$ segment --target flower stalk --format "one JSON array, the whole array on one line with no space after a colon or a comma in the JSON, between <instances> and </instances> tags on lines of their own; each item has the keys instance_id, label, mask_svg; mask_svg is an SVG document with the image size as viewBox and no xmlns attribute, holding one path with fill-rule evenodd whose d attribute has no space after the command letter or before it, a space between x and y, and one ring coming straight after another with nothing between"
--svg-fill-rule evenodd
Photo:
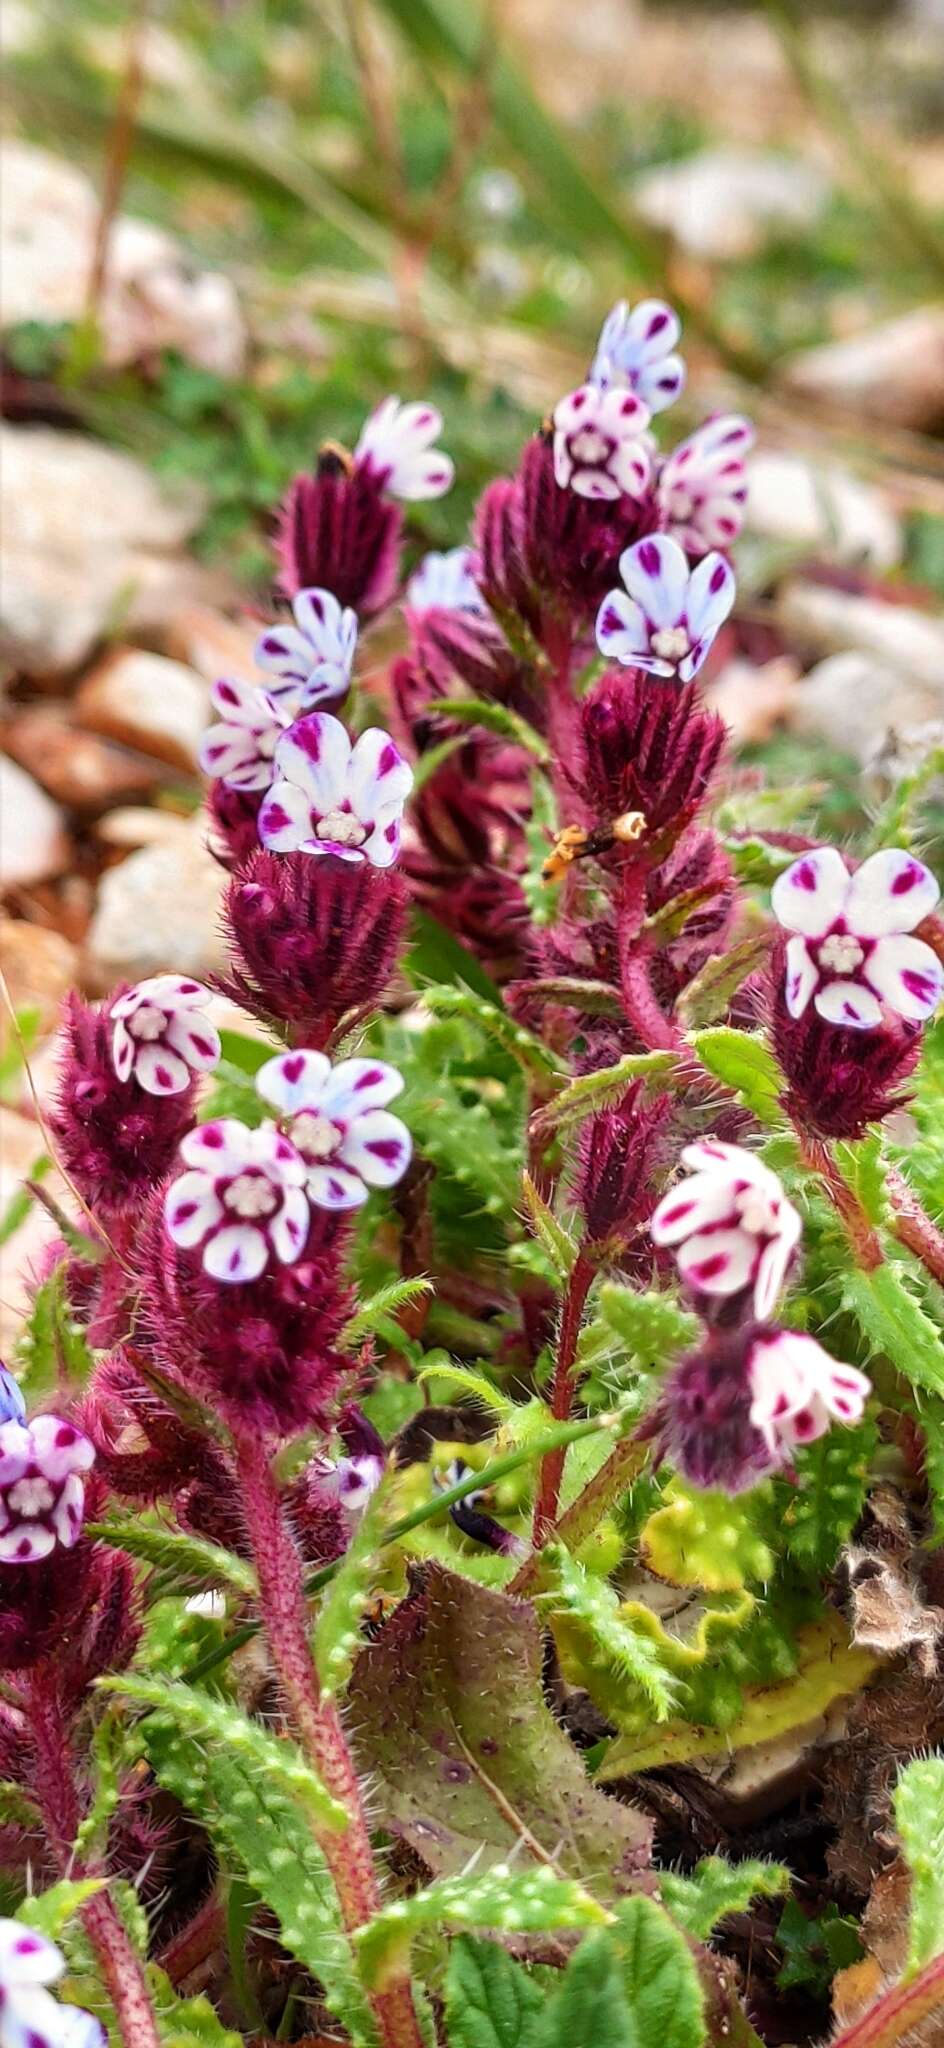
<instances>
[{"instance_id":1,"label":"flower stalk","mask_svg":"<svg viewBox=\"0 0 944 2048\"><path fill-rule=\"evenodd\" d=\"M574 1390L573 1369L584 1307L596 1268L584 1251L579 1251L569 1278L563 1301L558 1348L551 1404L552 1414L557 1421L567 1421L570 1416ZM539 1548L548 1538L556 1522L560 1489L566 1455L566 1446L560 1446L546 1453L540 1464L532 1534L534 1548Z\"/></svg>"}]
</instances>

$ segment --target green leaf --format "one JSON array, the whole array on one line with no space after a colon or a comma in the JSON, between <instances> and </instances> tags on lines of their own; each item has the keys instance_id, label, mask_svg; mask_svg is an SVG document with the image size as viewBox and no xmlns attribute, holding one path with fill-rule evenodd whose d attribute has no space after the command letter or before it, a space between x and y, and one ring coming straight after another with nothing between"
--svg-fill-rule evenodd
<instances>
[{"instance_id":1,"label":"green leaf","mask_svg":"<svg viewBox=\"0 0 944 2048\"><path fill-rule=\"evenodd\" d=\"M678 1001L678 1017L683 1030L711 1024L725 1013L733 996L750 974L762 966L770 949L770 936L768 932L760 932L743 939L724 954L710 956L702 969L685 987Z\"/></svg>"},{"instance_id":2,"label":"green leaf","mask_svg":"<svg viewBox=\"0 0 944 2048\"><path fill-rule=\"evenodd\" d=\"M366 1299L344 1327L339 1340L342 1349L350 1349L362 1342L365 1337L377 1331L398 1309L409 1306L423 1299L434 1291L432 1281L421 1275L404 1280L395 1280L385 1284Z\"/></svg>"},{"instance_id":3,"label":"green leaf","mask_svg":"<svg viewBox=\"0 0 944 2048\"><path fill-rule=\"evenodd\" d=\"M443 698L433 700L424 707L427 713L438 714L445 712L449 719L473 726L478 725L509 740L525 749L544 765L551 760L551 750L543 737L526 719L506 705L492 700L475 698L457 699L451 697L444 702Z\"/></svg>"},{"instance_id":4,"label":"green leaf","mask_svg":"<svg viewBox=\"0 0 944 2048\"><path fill-rule=\"evenodd\" d=\"M696 1586L713 1593L738 1591L749 1581L768 1581L773 1575L774 1557L760 1530L760 1507L756 1491L737 1497L690 1488L676 1476L666 1486L662 1504L648 1520L640 1533L640 1550L644 1564L660 1578L680 1586Z\"/></svg>"},{"instance_id":5,"label":"green leaf","mask_svg":"<svg viewBox=\"0 0 944 2048\"><path fill-rule=\"evenodd\" d=\"M605 1283L600 1290L597 1307L599 1316L618 1341L645 1370L666 1363L696 1342L700 1327L697 1317L685 1309L674 1295L657 1291L639 1292L619 1283Z\"/></svg>"},{"instance_id":6,"label":"green leaf","mask_svg":"<svg viewBox=\"0 0 944 2048\"><path fill-rule=\"evenodd\" d=\"M496 1864L484 1874L444 1878L382 1909L368 1926L358 1930L354 1938L364 1982L371 1989L380 1989L407 1964L411 1943L423 1929L474 1925L516 1934L585 1927L606 1922L607 1912L577 1881L561 1876L548 1864L512 1872L507 1864Z\"/></svg>"},{"instance_id":7,"label":"green leaf","mask_svg":"<svg viewBox=\"0 0 944 2048\"><path fill-rule=\"evenodd\" d=\"M562 1090L540 1113L540 1125L555 1127L591 1113L625 1092L634 1081L640 1078L668 1085L677 1065L676 1054L666 1051L653 1051L640 1054L629 1054L611 1067L600 1069L579 1077Z\"/></svg>"},{"instance_id":8,"label":"green leaf","mask_svg":"<svg viewBox=\"0 0 944 2048\"><path fill-rule=\"evenodd\" d=\"M440 986L422 989L422 1000L426 1008L439 1015L457 1015L467 1018L498 1043L529 1075L558 1080L565 1071L557 1057L532 1033L518 1024L502 1009L471 990Z\"/></svg>"},{"instance_id":9,"label":"green leaf","mask_svg":"<svg viewBox=\"0 0 944 2048\"><path fill-rule=\"evenodd\" d=\"M451 1944L446 1980L446 2025L449 2048L534 2048L536 2017L545 2002L540 1988L500 1946L493 1942L461 1934Z\"/></svg>"},{"instance_id":10,"label":"green leaf","mask_svg":"<svg viewBox=\"0 0 944 2048\"><path fill-rule=\"evenodd\" d=\"M17 1371L23 1394L30 1408L55 1392L78 1392L84 1387L92 1372L94 1361L83 1331L71 1316L65 1289L65 1263L59 1265L37 1291L31 1313L17 1345L15 1356Z\"/></svg>"},{"instance_id":11,"label":"green leaf","mask_svg":"<svg viewBox=\"0 0 944 2048\"><path fill-rule=\"evenodd\" d=\"M591 1573L559 1546L548 1546L542 1557L542 1590L533 1603L553 1624L565 1622L567 1641L579 1632L586 1673L592 1666L595 1685L587 1677L588 1689L600 1702L628 1685L639 1690L644 1696L656 1721L668 1720L676 1701L676 1684L661 1655L659 1645L620 1618L620 1598L607 1581Z\"/></svg>"},{"instance_id":12,"label":"green leaf","mask_svg":"<svg viewBox=\"0 0 944 2048\"><path fill-rule=\"evenodd\" d=\"M369 1499L337 1571L323 1593L312 1640L315 1665L324 1696L335 1695L346 1689L360 1642L358 1626L376 1580L380 1549L385 1540L389 1515L389 1478L385 1477Z\"/></svg>"},{"instance_id":13,"label":"green leaf","mask_svg":"<svg viewBox=\"0 0 944 2048\"><path fill-rule=\"evenodd\" d=\"M899 1780L894 1800L896 1821L912 1878L910 1932L907 1974L912 1976L944 1949L944 1757L917 1758L905 1768Z\"/></svg>"},{"instance_id":14,"label":"green leaf","mask_svg":"<svg viewBox=\"0 0 944 2048\"><path fill-rule=\"evenodd\" d=\"M843 1306L855 1317L872 1351L886 1355L896 1369L907 1379L935 1394L944 1393L944 1347L939 1329L911 1291L904 1265L888 1261L868 1272L856 1268L846 1275L843 1287Z\"/></svg>"},{"instance_id":15,"label":"green leaf","mask_svg":"<svg viewBox=\"0 0 944 2048\"><path fill-rule=\"evenodd\" d=\"M612 1936L622 1959L623 1982L631 2015L631 2028L625 2039L625 2048L701 2048L705 2040L702 1993L695 1962L685 1939L668 1916L653 1900L641 1895L621 1902L616 1909L616 1924Z\"/></svg>"},{"instance_id":16,"label":"green leaf","mask_svg":"<svg viewBox=\"0 0 944 2048\"><path fill-rule=\"evenodd\" d=\"M116 1522L88 1523L88 1534L155 1567L169 1580L168 1591L191 1591L202 1586L230 1586L244 1596L253 1597L258 1591L254 1570L246 1561L209 1540L179 1529L132 1517Z\"/></svg>"},{"instance_id":17,"label":"green leaf","mask_svg":"<svg viewBox=\"0 0 944 2048\"><path fill-rule=\"evenodd\" d=\"M559 1283L562 1287L566 1284L576 1259L578 1250L576 1238L559 1220L546 1202L529 1174L525 1172L522 1176L522 1189L534 1233L550 1261Z\"/></svg>"},{"instance_id":18,"label":"green leaf","mask_svg":"<svg viewBox=\"0 0 944 2048\"><path fill-rule=\"evenodd\" d=\"M43 1892L26 1898L17 1909L15 1917L44 1935L51 1941L58 1941L67 1925L79 1912L85 1903L105 1888L105 1879L88 1878L80 1880L61 1880Z\"/></svg>"},{"instance_id":19,"label":"green leaf","mask_svg":"<svg viewBox=\"0 0 944 2048\"><path fill-rule=\"evenodd\" d=\"M661 1896L672 1917L684 1931L696 1940L706 1941L721 1920L731 1913L746 1911L755 1896L774 1897L789 1891L793 1876L785 1866L756 1859L731 1864L717 1855L700 1861L688 1878L672 1872L660 1872L659 1887Z\"/></svg>"},{"instance_id":20,"label":"green leaf","mask_svg":"<svg viewBox=\"0 0 944 2048\"><path fill-rule=\"evenodd\" d=\"M865 1952L855 1922L841 1917L837 1905L831 1901L819 1916L809 1917L795 1898L789 1898L781 1914L775 1940L786 1958L775 1978L780 1990L803 1987L821 1999L827 1998L835 1972L862 1958Z\"/></svg>"},{"instance_id":21,"label":"green leaf","mask_svg":"<svg viewBox=\"0 0 944 2048\"><path fill-rule=\"evenodd\" d=\"M761 1123L772 1125L781 1121L779 1099L786 1084L774 1054L760 1037L725 1025L714 1025L690 1033L690 1041L701 1063L730 1089Z\"/></svg>"},{"instance_id":22,"label":"green leaf","mask_svg":"<svg viewBox=\"0 0 944 2048\"><path fill-rule=\"evenodd\" d=\"M168 1985L169 1996L162 2000L158 1993L157 2012L161 2048L244 2048L243 2037L225 2026L206 1997L202 1995L184 1999L174 1997Z\"/></svg>"},{"instance_id":23,"label":"green leaf","mask_svg":"<svg viewBox=\"0 0 944 2048\"><path fill-rule=\"evenodd\" d=\"M576 2043L592 2043L594 2048L626 2048L634 2039L634 2023L626 1995L622 1960L608 1931L600 1930L585 1938L570 1961L559 1986L549 1997L534 2034L534 2048L575 2048Z\"/></svg>"},{"instance_id":24,"label":"green leaf","mask_svg":"<svg viewBox=\"0 0 944 2048\"><path fill-rule=\"evenodd\" d=\"M856 1427L829 1430L815 1443L798 1452L795 1460L799 1484L777 1487L782 1509L780 1523L785 1537L787 1553L803 1567L818 1574L830 1572L857 1521L865 1498L867 1481L878 1438L876 1423L869 1417Z\"/></svg>"},{"instance_id":25,"label":"green leaf","mask_svg":"<svg viewBox=\"0 0 944 2048\"><path fill-rule=\"evenodd\" d=\"M0 1826L10 1825L31 1830L42 1829L40 1810L35 1800L21 1787L12 1781L0 1780Z\"/></svg>"},{"instance_id":26,"label":"green leaf","mask_svg":"<svg viewBox=\"0 0 944 2048\"><path fill-rule=\"evenodd\" d=\"M410 979L416 986L453 984L473 989L488 1002L500 1009L501 999L499 990L473 955L443 926L425 912L414 910L411 920L411 934L404 964Z\"/></svg>"},{"instance_id":27,"label":"green leaf","mask_svg":"<svg viewBox=\"0 0 944 2048\"><path fill-rule=\"evenodd\" d=\"M100 1689L121 1695L170 1717L184 1735L224 1746L243 1759L246 1768L264 1772L289 1797L294 1798L318 1826L343 1833L349 1824L346 1810L327 1791L294 1742L271 1734L226 1701L176 1681L167 1683L124 1675L99 1680Z\"/></svg>"},{"instance_id":28,"label":"green leaf","mask_svg":"<svg viewBox=\"0 0 944 2048\"><path fill-rule=\"evenodd\" d=\"M220 1032L221 1051L223 1059L232 1067L247 1076L254 1077L264 1064L278 1053L279 1045L255 1036L250 1036L224 1027Z\"/></svg>"}]
</instances>

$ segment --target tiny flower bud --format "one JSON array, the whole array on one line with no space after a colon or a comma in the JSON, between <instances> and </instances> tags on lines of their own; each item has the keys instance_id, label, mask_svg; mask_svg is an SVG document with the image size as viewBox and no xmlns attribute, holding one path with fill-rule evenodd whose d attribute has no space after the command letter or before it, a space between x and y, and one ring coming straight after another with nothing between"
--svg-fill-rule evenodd
<instances>
[{"instance_id":1,"label":"tiny flower bud","mask_svg":"<svg viewBox=\"0 0 944 2048\"><path fill-rule=\"evenodd\" d=\"M399 872L329 858L314 860L302 852L279 855L259 850L228 887L223 916L238 962L225 986L235 999L264 1020L277 1019L297 1032L307 1044L321 1045L347 1012L382 1001L406 930L407 888Z\"/></svg>"},{"instance_id":2,"label":"tiny flower bud","mask_svg":"<svg viewBox=\"0 0 944 2048\"><path fill-rule=\"evenodd\" d=\"M644 1085L638 1082L613 1109L602 1110L588 1120L581 1135L580 1166L576 1195L584 1215L587 1241L595 1247L613 1250L631 1239L647 1217L652 1195L652 1181L660 1159L666 1123L671 1111L670 1099L664 1096L647 1103Z\"/></svg>"}]
</instances>

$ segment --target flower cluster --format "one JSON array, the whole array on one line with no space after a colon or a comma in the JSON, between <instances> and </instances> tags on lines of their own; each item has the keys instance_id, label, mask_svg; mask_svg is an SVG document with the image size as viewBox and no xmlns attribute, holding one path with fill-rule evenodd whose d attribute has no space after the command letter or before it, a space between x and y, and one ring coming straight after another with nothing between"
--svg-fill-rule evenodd
<instances>
[{"instance_id":1,"label":"flower cluster","mask_svg":"<svg viewBox=\"0 0 944 2048\"><path fill-rule=\"evenodd\" d=\"M47 1557L58 1545L70 1550L77 1542L82 1526L85 1494L84 1477L94 1462L94 1448L87 1438L71 1423L47 1413L29 1423L15 1418L0 1425L0 1563L32 1563Z\"/></svg>"}]
</instances>

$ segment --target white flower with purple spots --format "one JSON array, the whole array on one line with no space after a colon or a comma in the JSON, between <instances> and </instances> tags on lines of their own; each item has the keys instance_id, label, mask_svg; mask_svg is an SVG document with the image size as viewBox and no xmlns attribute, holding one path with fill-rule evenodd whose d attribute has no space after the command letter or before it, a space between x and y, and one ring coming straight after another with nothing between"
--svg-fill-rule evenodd
<instances>
[{"instance_id":1,"label":"white flower with purple spots","mask_svg":"<svg viewBox=\"0 0 944 2048\"><path fill-rule=\"evenodd\" d=\"M610 591L600 607L596 624L597 643L605 657L654 674L687 682L699 671L735 601L735 578L729 565L717 551L707 554L692 571L679 543L665 534L656 534L634 544L622 553L619 566L625 589Z\"/></svg>"},{"instance_id":2,"label":"white flower with purple spots","mask_svg":"<svg viewBox=\"0 0 944 2048\"><path fill-rule=\"evenodd\" d=\"M383 869L393 864L399 851L401 818L405 801L413 783L413 772L390 737L379 728L368 728L353 745L343 725L328 713L314 713L298 721L276 746L276 778L259 812L258 829L262 844L276 852L300 850L317 855L332 854L347 861L367 861Z\"/></svg>"},{"instance_id":3,"label":"white flower with purple spots","mask_svg":"<svg viewBox=\"0 0 944 2048\"><path fill-rule=\"evenodd\" d=\"M729 549L743 528L747 495L745 460L755 436L748 420L736 415L722 415L707 422L666 457L660 468L655 494L669 535L692 557L697 557L714 548Z\"/></svg>"},{"instance_id":4,"label":"white flower with purple spots","mask_svg":"<svg viewBox=\"0 0 944 2048\"><path fill-rule=\"evenodd\" d=\"M649 409L633 391L622 387L604 389L589 381L563 398L554 411L554 471L558 485L586 498L614 500L623 495L641 498L651 477L651 458L643 436L649 424Z\"/></svg>"},{"instance_id":5,"label":"white flower with purple spots","mask_svg":"<svg viewBox=\"0 0 944 2048\"><path fill-rule=\"evenodd\" d=\"M275 748L282 733L292 723L292 710L268 692L239 679L223 678L216 682L211 692L211 700L221 719L207 729L201 742L199 758L202 771L235 789L264 790L272 781Z\"/></svg>"},{"instance_id":6,"label":"white flower with purple spots","mask_svg":"<svg viewBox=\"0 0 944 2048\"><path fill-rule=\"evenodd\" d=\"M307 1238L310 1219L305 1187L307 1167L292 1143L271 1122L254 1129L228 1117L199 1127L184 1138L179 1151L188 1170L170 1185L164 1200L164 1220L171 1240L182 1249L202 1248L202 1267L214 1279L234 1284L255 1281L274 1261L288 1266L299 1259Z\"/></svg>"},{"instance_id":7,"label":"white flower with purple spots","mask_svg":"<svg viewBox=\"0 0 944 2048\"><path fill-rule=\"evenodd\" d=\"M257 665L273 678L266 686L269 696L283 701L295 717L342 698L349 689L358 633L357 614L349 607L343 607L331 591L314 587L299 591L292 601L295 625L272 624L260 636L254 649Z\"/></svg>"},{"instance_id":8,"label":"white flower with purple spots","mask_svg":"<svg viewBox=\"0 0 944 2048\"><path fill-rule=\"evenodd\" d=\"M114 1003L110 1012L113 1021L112 1056L118 1079L125 1083L132 1075L145 1092L159 1097L184 1092L195 1074L211 1070L220 1058L221 1046L218 1032L203 1013L211 999L209 991L196 981L167 974L152 977L136 985Z\"/></svg>"},{"instance_id":9,"label":"white flower with purple spots","mask_svg":"<svg viewBox=\"0 0 944 2048\"><path fill-rule=\"evenodd\" d=\"M279 1112L282 1129L305 1164L307 1197L316 1207L341 1210L363 1205L371 1189L390 1187L402 1178L411 1158L412 1142L408 1128L385 1107L402 1091L404 1083L398 1070L376 1059L352 1058L333 1066L325 1054L313 1051L298 1051L276 1056L261 1068L255 1080L262 1098Z\"/></svg>"},{"instance_id":10,"label":"white flower with purple spots","mask_svg":"<svg viewBox=\"0 0 944 2048\"><path fill-rule=\"evenodd\" d=\"M38 1931L15 1919L0 1919L0 2048L106 2048L106 2034L100 2022L92 2015L75 2006L58 2003L47 1988L63 1976L66 1969L65 1959L56 1946Z\"/></svg>"},{"instance_id":11,"label":"white flower with purple spots","mask_svg":"<svg viewBox=\"0 0 944 2048\"><path fill-rule=\"evenodd\" d=\"M444 552L430 552L423 559L406 586L406 602L412 611L419 613L434 609L462 610L484 614L485 604L473 574L474 554L469 547L460 546Z\"/></svg>"},{"instance_id":12,"label":"white flower with purple spots","mask_svg":"<svg viewBox=\"0 0 944 2048\"><path fill-rule=\"evenodd\" d=\"M682 1150L682 1162L695 1171L671 1190L658 1205L651 1220L651 1234L656 1245L673 1247L682 1278L698 1293L728 1297L752 1288L754 1312L760 1321L768 1320L784 1287L788 1271L801 1234L801 1219L786 1197L778 1177L754 1155L737 1146L711 1138L692 1143Z\"/></svg>"},{"instance_id":13,"label":"white flower with purple spots","mask_svg":"<svg viewBox=\"0 0 944 2048\"><path fill-rule=\"evenodd\" d=\"M936 906L941 891L928 867L903 850L886 849L869 856L852 875L837 849L826 847L805 854L778 877L772 892L772 907L779 924L792 934L787 946L786 1003L790 1016L800 1019L812 998L816 1012L828 1023L866 1030L881 1024L883 1004L909 1022L922 1022L934 1012L944 992L944 968L929 944L908 935Z\"/></svg>"},{"instance_id":14,"label":"white flower with purple spots","mask_svg":"<svg viewBox=\"0 0 944 2048\"><path fill-rule=\"evenodd\" d=\"M813 1338L803 1333L780 1330L759 1333L752 1344L750 1359L751 1406L749 1419L764 1438L775 1463L787 1462L794 1449L814 1441L828 1430L833 1420L849 1426L860 1420L872 1387L867 1377L855 1368L836 1362Z\"/></svg>"},{"instance_id":15,"label":"white flower with purple spots","mask_svg":"<svg viewBox=\"0 0 944 2048\"><path fill-rule=\"evenodd\" d=\"M355 463L370 473L380 486L396 497L410 501L438 498L450 488L454 474L454 464L443 451L433 446L442 428L442 416L436 408L426 402L402 404L397 396L388 396L370 415L363 428L354 452Z\"/></svg>"},{"instance_id":16,"label":"white flower with purple spots","mask_svg":"<svg viewBox=\"0 0 944 2048\"><path fill-rule=\"evenodd\" d=\"M631 309L627 301L619 301L603 323L588 381L606 391L614 386L631 389L652 415L666 409L679 395L685 384L685 365L674 351L681 332L679 320L672 308L657 300L644 300Z\"/></svg>"},{"instance_id":17,"label":"white flower with purple spots","mask_svg":"<svg viewBox=\"0 0 944 2048\"><path fill-rule=\"evenodd\" d=\"M14 1419L0 1425L0 1564L36 1563L47 1557L58 1545L72 1549L81 1531L85 1497L84 1476L94 1463L94 1446L73 1424L46 1413L27 1424Z\"/></svg>"}]
</instances>

